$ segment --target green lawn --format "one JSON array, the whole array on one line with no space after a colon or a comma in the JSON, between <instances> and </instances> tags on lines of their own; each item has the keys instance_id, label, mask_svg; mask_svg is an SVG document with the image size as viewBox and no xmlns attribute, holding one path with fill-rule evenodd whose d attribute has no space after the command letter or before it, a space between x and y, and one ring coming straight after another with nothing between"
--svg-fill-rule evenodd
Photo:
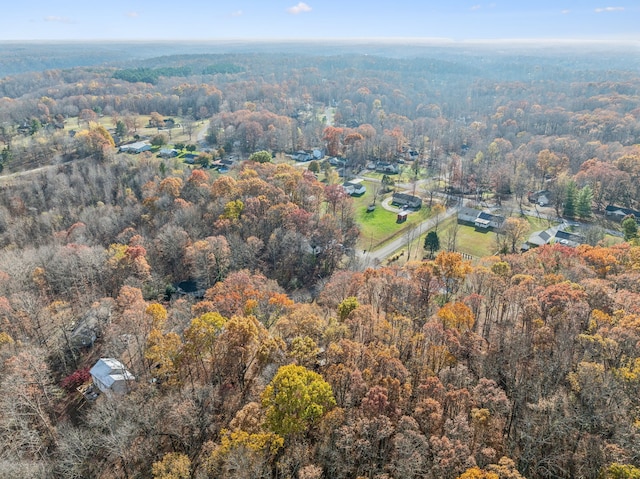
<instances>
[{"instance_id":1,"label":"green lawn","mask_svg":"<svg viewBox=\"0 0 640 479\"><path fill-rule=\"evenodd\" d=\"M538 231L545 230L558 223L553 222L548 221L550 220L535 217L533 216L525 216L525 219L530 223L530 228L528 234L530 235L534 232Z\"/></svg>"},{"instance_id":2,"label":"green lawn","mask_svg":"<svg viewBox=\"0 0 640 479\"><path fill-rule=\"evenodd\" d=\"M382 206L378 205L373 212L367 212L366 206L357 208L355 217L360 229L359 245L364 249L374 249L381 246L387 242L392 240L405 232L410 228L414 228L416 224L428 218L430 212L428 208L424 207L419 211L414 213L409 214L407 221L401 224L397 223L397 214L393 212L385 210Z\"/></svg>"},{"instance_id":3,"label":"green lawn","mask_svg":"<svg viewBox=\"0 0 640 479\"><path fill-rule=\"evenodd\" d=\"M496 251L496 234L492 231L477 231L475 227L459 224L457 225L456 246L456 250L460 252L468 254L475 257L481 257L493 255ZM445 250L446 246L447 238L456 225L457 221L455 217L447 220L439 227L438 232L441 248ZM424 242L424 238L420 239Z\"/></svg>"},{"instance_id":4,"label":"green lawn","mask_svg":"<svg viewBox=\"0 0 640 479\"><path fill-rule=\"evenodd\" d=\"M397 214L384 209L381 204L382 200L391 194L378 195L375 211L367 212L367 206L371 204L373 197L374 188L379 187L379 184L365 181L364 183L367 188L366 193L360 197L353 197L354 203L355 218L360 228L360 232L359 245L364 249L374 249L391 240L404 232L409 228L413 228L418 223L429 217L430 211L428 207L423 207L420 211L409 214L406 222L399 224L397 222Z\"/></svg>"},{"instance_id":5,"label":"green lawn","mask_svg":"<svg viewBox=\"0 0 640 479\"><path fill-rule=\"evenodd\" d=\"M477 258L494 255L497 249L495 232L491 231L478 231L475 227L459 224L457 233L456 248L458 252L465 253ZM441 249L446 249L448 235L455 225L456 218L450 218L439 225L438 233ZM550 225L548 220L527 216L526 218L530 225L528 235L536 231L547 229ZM422 251L425 238L428 232L424 232L424 234L411 245L413 251Z\"/></svg>"},{"instance_id":6,"label":"green lawn","mask_svg":"<svg viewBox=\"0 0 640 479\"><path fill-rule=\"evenodd\" d=\"M608 247L625 242L623 238L607 234L605 234L605 236L602 242L603 245L607 247Z\"/></svg>"}]
</instances>

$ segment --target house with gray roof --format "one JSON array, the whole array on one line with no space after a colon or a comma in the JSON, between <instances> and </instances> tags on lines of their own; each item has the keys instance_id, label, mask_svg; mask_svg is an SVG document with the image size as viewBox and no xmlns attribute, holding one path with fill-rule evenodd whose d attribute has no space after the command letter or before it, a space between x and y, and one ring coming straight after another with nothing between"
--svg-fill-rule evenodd
<instances>
[{"instance_id":1,"label":"house with gray roof","mask_svg":"<svg viewBox=\"0 0 640 479\"><path fill-rule=\"evenodd\" d=\"M348 181L343 183L343 187L348 194L352 196L362 196L366 191L366 186L362 183L364 179L358 178Z\"/></svg>"},{"instance_id":2,"label":"house with gray roof","mask_svg":"<svg viewBox=\"0 0 640 479\"><path fill-rule=\"evenodd\" d=\"M151 151L151 145L145 141L138 142L128 144L119 146L119 151L123 153L137 154L141 153L145 151Z\"/></svg>"},{"instance_id":3,"label":"house with gray roof","mask_svg":"<svg viewBox=\"0 0 640 479\"><path fill-rule=\"evenodd\" d=\"M420 197L404 193L393 193L391 203L392 205L414 209L420 209L422 206L422 200Z\"/></svg>"},{"instance_id":4,"label":"house with gray roof","mask_svg":"<svg viewBox=\"0 0 640 479\"><path fill-rule=\"evenodd\" d=\"M476 228L485 229L497 229L501 227L505 220L504 216L496 215L492 214L488 212L483 211L479 213L479 214L474 223Z\"/></svg>"},{"instance_id":5,"label":"house with gray roof","mask_svg":"<svg viewBox=\"0 0 640 479\"><path fill-rule=\"evenodd\" d=\"M505 220L503 216L493 214L489 212L467 207L463 207L459 209L457 217L459 222L465 224L472 225L478 229L496 229L500 228Z\"/></svg>"},{"instance_id":6,"label":"house with gray roof","mask_svg":"<svg viewBox=\"0 0 640 479\"><path fill-rule=\"evenodd\" d=\"M98 388L102 392L107 394L116 393L120 394L128 392L130 388L130 382L135 380L135 376L132 375L121 362L113 358L100 358L90 370L90 372L93 382Z\"/></svg>"},{"instance_id":7,"label":"house with gray roof","mask_svg":"<svg viewBox=\"0 0 640 479\"><path fill-rule=\"evenodd\" d=\"M567 246L574 247L585 243L585 239L581 235L565 231L564 232L562 224L545 230L532 233L527 241L527 245L531 247L536 247L548 244L558 243Z\"/></svg>"},{"instance_id":8,"label":"house with gray roof","mask_svg":"<svg viewBox=\"0 0 640 479\"><path fill-rule=\"evenodd\" d=\"M605 209L605 215L618 221L622 221L626 216L633 216L640 224L640 212L632 209L613 205L608 205Z\"/></svg>"},{"instance_id":9,"label":"house with gray roof","mask_svg":"<svg viewBox=\"0 0 640 479\"><path fill-rule=\"evenodd\" d=\"M473 225L475 224L475 221L480 213L480 210L472 208L466 207L461 207L458 212L457 215L458 222Z\"/></svg>"}]
</instances>

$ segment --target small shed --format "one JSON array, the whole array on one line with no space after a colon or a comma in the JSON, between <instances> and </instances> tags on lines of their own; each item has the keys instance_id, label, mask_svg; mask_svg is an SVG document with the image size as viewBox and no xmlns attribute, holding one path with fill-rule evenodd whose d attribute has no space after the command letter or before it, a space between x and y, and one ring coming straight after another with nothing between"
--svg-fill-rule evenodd
<instances>
[{"instance_id":1,"label":"small shed","mask_svg":"<svg viewBox=\"0 0 640 479\"><path fill-rule=\"evenodd\" d=\"M403 210L404 211L400 211L397 215L397 223L402 223L406 221L408 216L408 212Z\"/></svg>"},{"instance_id":2,"label":"small shed","mask_svg":"<svg viewBox=\"0 0 640 479\"><path fill-rule=\"evenodd\" d=\"M95 365L91 368L90 373L93 381L100 391L104 393L117 393L121 394L129 391L129 382L135 380L135 376L132 375L121 362L113 358L100 358Z\"/></svg>"}]
</instances>

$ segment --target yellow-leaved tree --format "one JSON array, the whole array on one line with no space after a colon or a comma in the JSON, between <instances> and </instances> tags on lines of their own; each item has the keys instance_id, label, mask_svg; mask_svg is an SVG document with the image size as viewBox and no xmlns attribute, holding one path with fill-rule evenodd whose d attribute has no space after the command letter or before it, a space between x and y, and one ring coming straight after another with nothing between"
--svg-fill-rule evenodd
<instances>
[{"instance_id":1,"label":"yellow-leaved tree","mask_svg":"<svg viewBox=\"0 0 640 479\"><path fill-rule=\"evenodd\" d=\"M153 463L152 467L153 479L188 479L190 476L191 461L186 455L179 453L166 453L160 461Z\"/></svg>"},{"instance_id":2,"label":"yellow-leaved tree","mask_svg":"<svg viewBox=\"0 0 640 479\"><path fill-rule=\"evenodd\" d=\"M328 411L336 405L331 386L324 380L322 376L302 366L292 364L280 368L261 396L262 404L266 411L265 424L268 429L281 436L303 433L314 424Z\"/></svg>"}]
</instances>

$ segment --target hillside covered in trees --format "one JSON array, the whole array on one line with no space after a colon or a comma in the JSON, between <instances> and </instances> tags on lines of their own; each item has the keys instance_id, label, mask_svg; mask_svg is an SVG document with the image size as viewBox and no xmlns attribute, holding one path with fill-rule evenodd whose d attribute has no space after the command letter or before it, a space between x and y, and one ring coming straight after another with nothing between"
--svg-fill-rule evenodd
<instances>
[{"instance_id":1,"label":"hillside covered in trees","mask_svg":"<svg viewBox=\"0 0 640 479\"><path fill-rule=\"evenodd\" d=\"M276 52L193 53L99 64L22 73L0 79L0 145L3 169L0 195L0 477L389 479L430 478L640 478L640 247L633 217L617 244L547 245L524 252L469 260L454 250L398 265L364 268L356 249L360 229L353 201L332 174L282 159L301 150L320 149L357 172L373 161L393 165L414 181L437 178L432 194L523 203L531 191L547 190L554 211L598 225L608 204L640 210L640 83L637 54L435 48L414 55ZM165 136L168 118L192 144L196 163L157 156L159 146L177 146L167 137L139 155L119 153L116 147L140 139L150 128ZM131 374L125 393L87 394L91 368L101 358L118 358ZM227 173L207 166L230 157L239 158ZM581 207L568 215L567 200L580 197Z\"/></svg>"}]
</instances>

